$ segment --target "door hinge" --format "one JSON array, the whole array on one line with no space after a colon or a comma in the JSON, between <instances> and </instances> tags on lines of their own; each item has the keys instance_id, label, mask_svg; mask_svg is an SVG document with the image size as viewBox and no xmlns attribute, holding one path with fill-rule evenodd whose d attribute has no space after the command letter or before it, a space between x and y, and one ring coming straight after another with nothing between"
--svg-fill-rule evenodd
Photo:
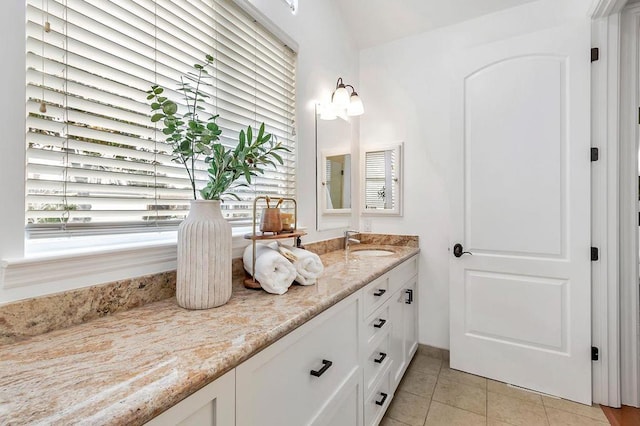
<instances>
[{"instance_id":1,"label":"door hinge","mask_svg":"<svg viewBox=\"0 0 640 426\"><path fill-rule=\"evenodd\" d=\"M599 149L597 148L592 147L591 150L591 162L595 162L599 160Z\"/></svg>"},{"instance_id":2,"label":"door hinge","mask_svg":"<svg viewBox=\"0 0 640 426\"><path fill-rule=\"evenodd\" d=\"M591 62L594 62L599 60L599 48L595 47L596 48L591 48Z\"/></svg>"},{"instance_id":3,"label":"door hinge","mask_svg":"<svg viewBox=\"0 0 640 426\"><path fill-rule=\"evenodd\" d=\"M599 259L599 251L597 247L591 247L591 261L598 261Z\"/></svg>"},{"instance_id":4,"label":"door hinge","mask_svg":"<svg viewBox=\"0 0 640 426\"><path fill-rule=\"evenodd\" d=\"M599 349L596 347L592 346L591 349L591 360L594 361L598 361L599 359Z\"/></svg>"}]
</instances>

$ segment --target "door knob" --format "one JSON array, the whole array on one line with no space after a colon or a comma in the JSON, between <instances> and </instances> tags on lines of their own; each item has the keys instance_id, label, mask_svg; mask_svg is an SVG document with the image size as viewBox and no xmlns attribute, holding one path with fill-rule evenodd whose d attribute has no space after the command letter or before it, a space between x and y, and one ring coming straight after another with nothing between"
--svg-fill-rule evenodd
<instances>
[{"instance_id":1,"label":"door knob","mask_svg":"<svg viewBox=\"0 0 640 426\"><path fill-rule=\"evenodd\" d=\"M463 246L459 243L456 243L453 248L453 252L454 256L458 258L465 254L473 255L472 254L472 253L464 250Z\"/></svg>"}]
</instances>

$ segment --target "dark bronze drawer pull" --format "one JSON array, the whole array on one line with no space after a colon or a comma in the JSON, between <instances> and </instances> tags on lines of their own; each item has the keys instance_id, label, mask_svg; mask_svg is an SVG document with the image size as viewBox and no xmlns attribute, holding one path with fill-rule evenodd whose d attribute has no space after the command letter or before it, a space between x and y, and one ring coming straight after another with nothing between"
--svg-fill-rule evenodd
<instances>
[{"instance_id":1,"label":"dark bronze drawer pull","mask_svg":"<svg viewBox=\"0 0 640 426\"><path fill-rule=\"evenodd\" d=\"M386 359L387 355L386 353L380 352L380 357L374 360L375 363L381 363Z\"/></svg>"},{"instance_id":2,"label":"dark bronze drawer pull","mask_svg":"<svg viewBox=\"0 0 640 426\"><path fill-rule=\"evenodd\" d=\"M407 301L406 299L405 302L407 304L412 304L413 300L413 290L411 289L406 289L405 292L407 293L408 297Z\"/></svg>"},{"instance_id":3,"label":"dark bronze drawer pull","mask_svg":"<svg viewBox=\"0 0 640 426\"><path fill-rule=\"evenodd\" d=\"M373 295L378 297L381 296L386 293L386 290L384 289L378 289L378 291L374 293L373 294Z\"/></svg>"},{"instance_id":4,"label":"dark bronze drawer pull","mask_svg":"<svg viewBox=\"0 0 640 426\"><path fill-rule=\"evenodd\" d=\"M384 405L385 402L389 394L381 392L380 394L382 397L382 399L378 401L375 401L375 404L380 406Z\"/></svg>"},{"instance_id":5,"label":"dark bronze drawer pull","mask_svg":"<svg viewBox=\"0 0 640 426\"><path fill-rule=\"evenodd\" d=\"M383 319L379 319L379 321L376 325L375 323L374 326L376 328L382 328L387 321L388 320Z\"/></svg>"},{"instance_id":6,"label":"dark bronze drawer pull","mask_svg":"<svg viewBox=\"0 0 640 426\"><path fill-rule=\"evenodd\" d=\"M311 370L310 373L312 376L319 377L325 373L332 365L332 362L328 360L322 360L323 366L320 370L316 371L317 370Z\"/></svg>"}]
</instances>

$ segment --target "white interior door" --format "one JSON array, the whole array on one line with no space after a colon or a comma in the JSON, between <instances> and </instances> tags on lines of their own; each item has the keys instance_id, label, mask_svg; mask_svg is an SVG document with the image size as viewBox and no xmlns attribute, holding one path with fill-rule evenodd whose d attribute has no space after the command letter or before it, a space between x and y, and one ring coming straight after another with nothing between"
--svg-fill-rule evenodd
<instances>
[{"instance_id":1,"label":"white interior door","mask_svg":"<svg viewBox=\"0 0 640 426\"><path fill-rule=\"evenodd\" d=\"M591 404L590 193L590 61L590 24L586 21L468 49L455 67L453 75L452 168L452 236L450 266L450 317L451 367L516 385L584 403ZM455 257L453 247L457 242L471 254Z\"/></svg>"}]
</instances>

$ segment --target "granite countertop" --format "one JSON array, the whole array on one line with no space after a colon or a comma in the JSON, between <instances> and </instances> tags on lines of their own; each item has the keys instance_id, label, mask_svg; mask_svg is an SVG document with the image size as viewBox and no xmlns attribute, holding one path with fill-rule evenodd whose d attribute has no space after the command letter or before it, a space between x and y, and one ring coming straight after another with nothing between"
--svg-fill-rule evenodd
<instances>
[{"instance_id":1,"label":"granite countertop","mask_svg":"<svg viewBox=\"0 0 640 426\"><path fill-rule=\"evenodd\" d=\"M364 258L347 258L343 249L321 255L326 270L316 285L304 287L294 284L285 295L277 296L262 291L245 289L240 280L235 280L232 297L225 306L201 311L190 311L177 307L175 297L64 329L47 333L0 348L0 424L142 424L232 369L259 351L418 252L419 248L411 247L361 244L357 249L380 248L395 251L391 256Z\"/></svg>"}]
</instances>

